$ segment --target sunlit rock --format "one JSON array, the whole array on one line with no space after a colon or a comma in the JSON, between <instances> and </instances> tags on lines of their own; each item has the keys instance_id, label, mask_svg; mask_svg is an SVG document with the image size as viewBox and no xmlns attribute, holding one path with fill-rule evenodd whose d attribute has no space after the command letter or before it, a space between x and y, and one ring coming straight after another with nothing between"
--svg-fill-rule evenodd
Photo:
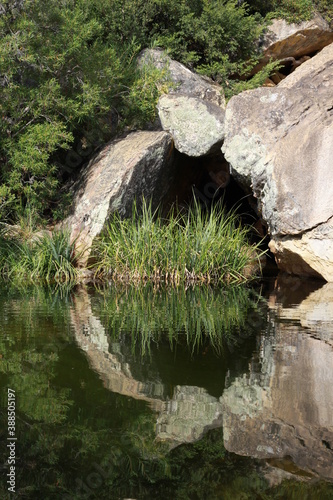
<instances>
[{"instance_id":1,"label":"sunlit rock","mask_svg":"<svg viewBox=\"0 0 333 500\"><path fill-rule=\"evenodd\" d=\"M299 23L289 23L283 19L273 19L264 37L261 48L264 50L264 60L267 61L271 58L276 59L283 59L287 57L301 58L302 56L311 55L333 42L333 32L328 23L318 14L314 18L308 21L303 21Z\"/></svg>"},{"instance_id":2,"label":"sunlit rock","mask_svg":"<svg viewBox=\"0 0 333 500\"><path fill-rule=\"evenodd\" d=\"M260 48L263 52L258 64L252 69L251 74L255 74L272 60L278 60L284 69L283 73L278 71L270 77L276 84L286 77L286 75L293 71L316 53L328 45L333 42L333 31L329 24L320 14L316 14L311 20L294 23L290 23L283 19L273 19L266 32L260 40Z\"/></svg>"},{"instance_id":3,"label":"sunlit rock","mask_svg":"<svg viewBox=\"0 0 333 500\"><path fill-rule=\"evenodd\" d=\"M158 104L159 117L162 129L170 133L174 139L176 150L191 157L200 157L218 151L221 147L224 135L224 121L225 99L222 87L208 78L195 73L180 63L171 59L164 51L157 49L146 49L139 56L139 67L150 65L164 71L164 79L170 83L168 93L160 97Z\"/></svg>"},{"instance_id":4,"label":"sunlit rock","mask_svg":"<svg viewBox=\"0 0 333 500\"><path fill-rule=\"evenodd\" d=\"M94 238L101 232L110 215L116 211L123 217L131 215L133 203L135 198L139 204L143 196L148 200L152 200L153 210L160 203L172 183L173 177L173 142L171 136L165 132L146 132L130 133L126 138L114 141L105 146L97 156L84 168L74 189L73 213L64 223L71 229L71 240L75 242L81 265L86 265Z\"/></svg>"},{"instance_id":5,"label":"sunlit rock","mask_svg":"<svg viewBox=\"0 0 333 500\"><path fill-rule=\"evenodd\" d=\"M165 80L171 83L169 94L174 95L180 94L206 101L225 109L225 99L223 89L220 85L209 78L198 74L194 72L179 62L172 59L161 49L145 49L140 54L138 60L139 67L143 68L145 65L149 67L151 65L165 72Z\"/></svg>"},{"instance_id":6,"label":"sunlit rock","mask_svg":"<svg viewBox=\"0 0 333 500\"><path fill-rule=\"evenodd\" d=\"M332 167L333 149L333 110L332 106L333 44L331 44L314 57L306 62L274 88L261 88L241 93L230 100L226 109L225 138L222 150L231 166L231 173L244 188L258 199L258 209L263 219L267 223L269 232L272 238L270 247L280 268L294 274L321 277L328 281L333 281L333 203L333 171Z\"/></svg>"},{"instance_id":7,"label":"sunlit rock","mask_svg":"<svg viewBox=\"0 0 333 500\"><path fill-rule=\"evenodd\" d=\"M208 101L201 99L184 95L166 95L159 98L158 109L159 115L163 129L171 134L174 140L176 149L180 152L192 157L200 157L218 151L221 147L224 136L224 122L225 112L218 106Z\"/></svg>"}]
</instances>

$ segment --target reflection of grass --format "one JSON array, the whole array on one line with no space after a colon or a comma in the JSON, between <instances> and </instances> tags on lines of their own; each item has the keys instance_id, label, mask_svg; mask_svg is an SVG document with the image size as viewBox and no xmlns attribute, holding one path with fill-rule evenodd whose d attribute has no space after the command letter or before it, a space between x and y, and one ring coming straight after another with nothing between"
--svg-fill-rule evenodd
<instances>
[{"instance_id":1,"label":"reflection of grass","mask_svg":"<svg viewBox=\"0 0 333 500\"><path fill-rule=\"evenodd\" d=\"M235 286L226 288L212 289L208 287L195 287L186 289L182 286L175 289L165 288L157 290L149 286L143 288L127 287L120 289L106 288L101 291L104 300L93 301L103 322L106 326L109 334L115 339L121 332L130 332L134 345L140 344L142 352L148 351L151 342L157 342L163 337L167 336L172 345L185 335L188 344L193 350L200 346L205 338L209 338L212 345L219 352L222 348L223 341L232 342L238 330L244 328L248 323L249 312L258 307L253 290L243 286Z\"/></svg>"},{"instance_id":2,"label":"reflection of grass","mask_svg":"<svg viewBox=\"0 0 333 500\"><path fill-rule=\"evenodd\" d=\"M134 206L132 219L123 220L115 214L103 234L96 242L93 250L96 272L99 277L108 277L115 281L140 283L150 281L177 284L184 282L211 283L244 281L246 277L245 269L259 258L255 250L247 242L248 230L238 226L235 214L227 214L217 206L209 213L203 211L198 203L185 214L177 214L173 211L165 222L158 214L152 212L151 207L143 201L142 213L140 216Z\"/></svg>"}]
</instances>

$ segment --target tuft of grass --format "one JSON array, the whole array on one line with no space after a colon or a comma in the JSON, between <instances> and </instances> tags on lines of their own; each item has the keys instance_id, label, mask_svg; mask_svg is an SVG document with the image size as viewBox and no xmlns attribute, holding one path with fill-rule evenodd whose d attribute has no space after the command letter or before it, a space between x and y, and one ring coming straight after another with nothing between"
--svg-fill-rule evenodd
<instances>
[{"instance_id":1,"label":"tuft of grass","mask_svg":"<svg viewBox=\"0 0 333 500\"><path fill-rule=\"evenodd\" d=\"M249 280L247 270L254 261L259 261L257 247L250 246L248 239L249 229L239 226L235 213L227 214L220 206L216 206L209 213L203 210L199 203L195 202L186 214L172 211L166 221L157 212L153 212L150 204L143 200L141 212L134 204L132 219L122 219L115 213L103 234L95 242L92 254L97 277L110 280L136 283L151 282L163 282L177 285L183 282L207 283L216 284L223 282L234 283Z\"/></svg>"},{"instance_id":2,"label":"tuft of grass","mask_svg":"<svg viewBox=\"0 0 333 500\"><path fill-rule=\"evenodd\" d=\"M51 235L45 232L38 235L38 233L29 239L22 239L19 232L14 236L11 230L5 229L0 234L0 276L6 280L12 281L17 283L21 282L30 283L49 283L66 284L75 282L77 278L76 260L74 252L74 243L70 242L69 232L63 231L54 231Z\"/></svg>"}]
</instances>

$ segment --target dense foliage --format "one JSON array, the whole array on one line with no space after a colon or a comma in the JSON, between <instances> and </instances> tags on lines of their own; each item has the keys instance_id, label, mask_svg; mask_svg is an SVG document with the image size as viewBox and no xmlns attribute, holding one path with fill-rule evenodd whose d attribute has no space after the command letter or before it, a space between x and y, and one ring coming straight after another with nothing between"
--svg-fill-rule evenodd
<instances>
[{"instance_id":1,"label":"dense foliage","mask_svg":"<svg viewBox=\"0 0 333 500\"><path fill-rule=\"evenodd\" d=\"M62 216L59 207L59 187L68 173L64 170L66 151L74 145L85 157L98 144L108 139L124 126L139 127L154 117L156 101L162 89L161 76L157 70L146 70L141 73L136 69L136 56L142 48L158 45L168 50L171 56L220 82L228 95L246 88L260 85L270 69L249 83L233 84L234 79L247 72L258 56L257 41L267 24L265 16L281 15L295 21L312 15L313 3L329 17L332 9L328 0L275 0L259 1L213 0L57 0L4 0L0 5L0 218L16 219L18 212L27 205L36 208L41 216L48 219Z\"/></svg>"}]
</instances>

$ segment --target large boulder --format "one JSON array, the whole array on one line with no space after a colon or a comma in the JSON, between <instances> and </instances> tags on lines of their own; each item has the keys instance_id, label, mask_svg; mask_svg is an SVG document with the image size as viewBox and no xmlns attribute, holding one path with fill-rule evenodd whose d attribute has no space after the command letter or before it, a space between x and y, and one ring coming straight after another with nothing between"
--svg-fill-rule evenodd
<instances>
[{"instance_id":1,"label":"large boulder","mask_svg":"<svg viewBox=\"0 0 333 500\"><path fill-rule=\"evenodd\" d=\"M320 15L316 15L313 19L299 23L289 23L283 19L274 19L264 37L262 47L264 50L264 56L268 61L270 58L277 59L283 59L287 57L301 58L302 56L311 55L322 49L326 46L333 42L333 32L329 25Z\"/></svg>"},{"instance_id":2,"label":"large boulder","mask_svg":"<svg viewBox=\"0 0 333 500\"><path fill-rule=\"evenodd\" d=\"M172 84L169 93L175 95L179 94L194 97L208 101L219 106L225 110L225 97L221 86L207 77L198 75L180 63L171 59L162 49L145 49L140 53L138 60L138 64L140 68L151 65L161 70L165 70L165 79Z\"/></svg>"},{"instance_id":3,"label":"large boulder","mask_svg":"<svg viewBox=\"0 0 333 500\"><path fill-rule=\"evenodd\" d=\"M74 188L73 214L65 221L65 225L69 226L71 230L71 240L76 242L76 248L82 252L80 259L82 265L86 264L90 254L90 250L93 240L102 230L110 214L116 211L123 217L131 216L134 199L139 203L143 196L148 200L152 200L152 205L155 209L167 192L173 179L173 142L171 136L165 132L135 132L122 139L114 141L105 146L97 156L91 160L82 172L79 180Z\"/></svg>"},{"instance_id":4,"label":"large boulder","mask_svg":"<svg viewBox=\"0 0 333 500\"><path fill-rule=\"evenodd\" d=\"M184 95L165 95L160 97L158 104L158 109L159 115L163 129L169 132L172 136L174 140L176 149L180 152L192 157L200 157L218 151L221 147L224 136L224 120L225 114L223 109L209 101Z\"/></svg>"},{"instance_id":5,"label":"large boulder","mask_svg":"<svg viewBox=\"0 0 333 500\"><path fill-rule=\"evenodd\" d=\"M178 62L171 59L162 51L157 49L147 49L140 54L139 61L139 67L151 64L155 67L165 71L165 79L171 84L168 95L161 96L158 103L158 112L162 129L170 133L173 137L176 149L180 152L192 157L201 157L218 151L222 144L224 134L225 100L222 87L208 78L196 74Z\"/></svg>"},{"instance_id":6,"label":"large boulder","mask_svg":"<svg viewBox=\"0 0 333 500\"><path fill-rule=\"evenodd\" d=\"M321 276L328 281L333 281L333 170L332 166L333 150L333 107L332 94L333 62L333 43L302 65L275 88L262 88L241 93L230 100L226 109L225 140L222 149L231 166L231 172L245 189L253 192L258 201L258 207L272 237L271 246L280 268L288 272L303 275Z\"/></svg>"}]
</instances>

